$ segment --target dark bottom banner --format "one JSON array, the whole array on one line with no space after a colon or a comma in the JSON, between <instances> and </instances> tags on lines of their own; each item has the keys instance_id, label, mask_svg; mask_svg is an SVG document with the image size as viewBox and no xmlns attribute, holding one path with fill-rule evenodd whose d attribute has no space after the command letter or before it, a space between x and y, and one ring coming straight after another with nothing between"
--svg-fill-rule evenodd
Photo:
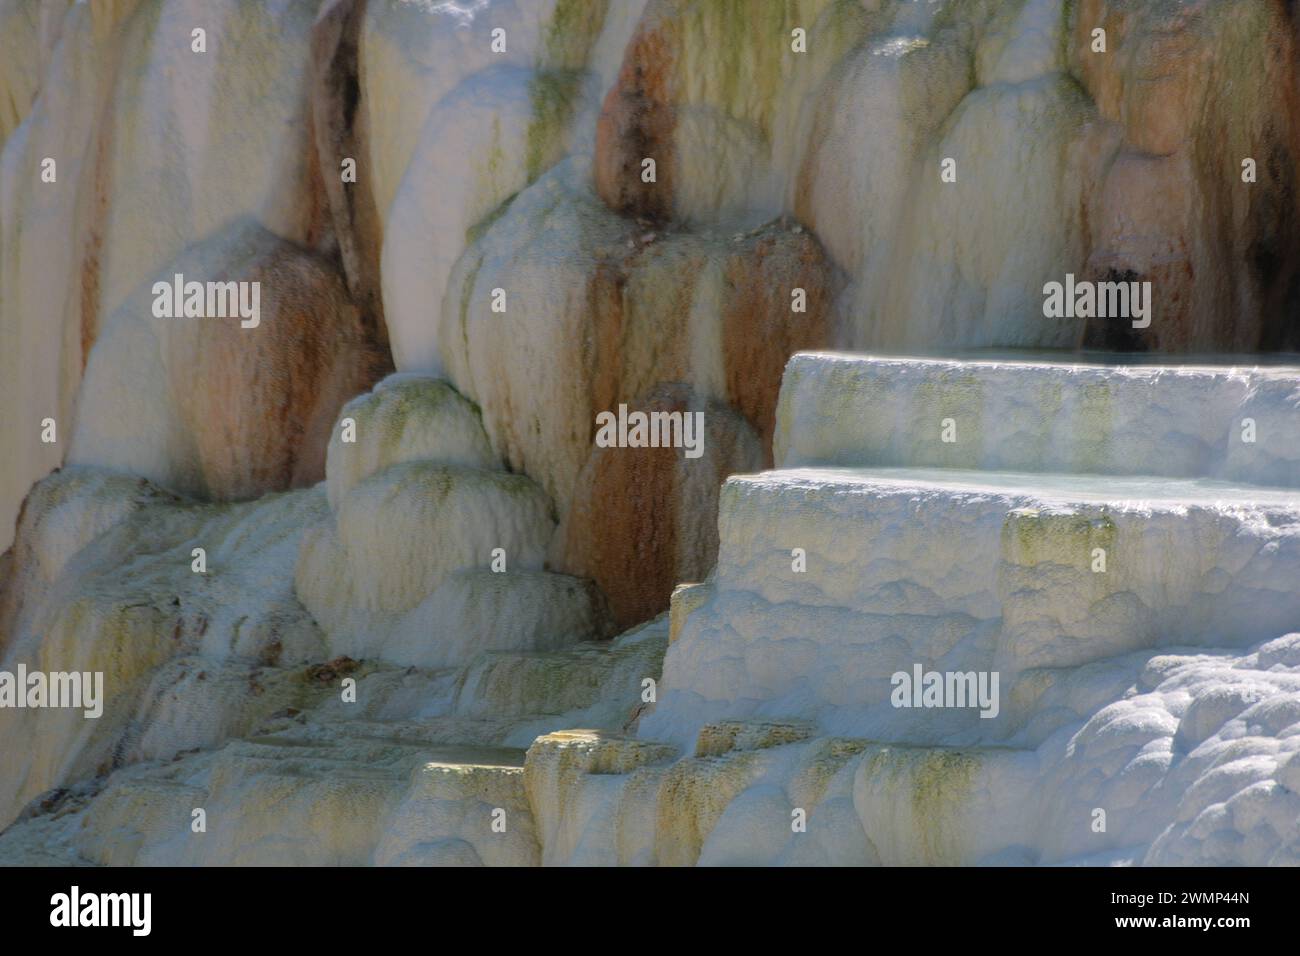
<instances>
[{"instance_id":1,"label":"dark bottom banner","mask_svg":"<svg viewBox=\"0 0 1300 956\"><path fill-rule=\"evenodd\" d=\"M688 922L691 936L715 932L734 946L748 937L768 945L782 929L826 934L828 943L850 923L867 932L897 933L903 927L922 928L927 943L971 942L973 933L1033 932L1043 939L1184 939L1194 935L1229 946L1258 934L1277 935L1295 927L1296 875L1284 870L1005 869L757 870L559 870L542 875L528 870L460 871L277 869L136 870L0 869L6 938L18 942L34 936L79 934L79 943L215 942L370 943L429 930L513 925L517 931L554 919L553 932L593 938L652 930L657 938L676 918Z\"/></svg>"}]
</instances>

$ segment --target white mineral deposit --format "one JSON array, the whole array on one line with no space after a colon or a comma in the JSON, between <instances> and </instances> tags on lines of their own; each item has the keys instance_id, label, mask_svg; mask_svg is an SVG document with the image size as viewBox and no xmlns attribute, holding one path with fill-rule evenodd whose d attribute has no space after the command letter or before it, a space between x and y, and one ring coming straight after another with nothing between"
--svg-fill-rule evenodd
<instances>
[{"instance_id":1,"label":"white mineral deposit","mask_svg":"<svg viewBox=\"0 0 1300 956\"><path fill-rule=\"evenodd\" d=\"M0 865L1300 865L1300 30L1294 3L1265 0L0 0Z\"/></svg>"}]
</instances>

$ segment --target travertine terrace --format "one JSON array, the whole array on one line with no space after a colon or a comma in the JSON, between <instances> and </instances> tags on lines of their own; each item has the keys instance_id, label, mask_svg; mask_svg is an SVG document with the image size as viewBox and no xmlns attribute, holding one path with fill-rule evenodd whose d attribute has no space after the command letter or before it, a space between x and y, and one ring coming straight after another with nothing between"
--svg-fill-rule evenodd
<instances>
[{"instance_id":1,"label":"travertine terrace","mask_svg":"<svg viewBox=\"0 0 1300 956\"><path fill-rule=\"evenodd\" d=\"M1295 864L1300 862L1300 37L1294 3L1270 0L0 0L0 672L103 674L102 713L0 700L0 863L500 865ZM1045 310L1045 287L1066 281L1149 290L1147 318ZM624 407L702 424L693 450L628 434L598 442L598 417ZM258 306L256 319L203 313L225 291ZM214 291L186 306L184 279Z\"/></svg>"}]
</instances>

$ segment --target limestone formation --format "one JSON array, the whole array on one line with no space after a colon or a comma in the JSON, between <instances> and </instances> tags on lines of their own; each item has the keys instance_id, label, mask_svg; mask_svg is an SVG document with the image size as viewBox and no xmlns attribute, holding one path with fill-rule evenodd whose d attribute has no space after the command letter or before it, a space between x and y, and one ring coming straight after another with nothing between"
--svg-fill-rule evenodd
<instances>
[{"instance_id":1,"label":"limestone formation","mask_svg":"<svg viewBox=\"0 0 1300 956\"><path fill-rule=\"evenodd\" d=\"M275 0L0 0L0 865L1296 865L1300 858L1300 390L1298 25L1287 0Z\"/></svg>"}]
</instances>

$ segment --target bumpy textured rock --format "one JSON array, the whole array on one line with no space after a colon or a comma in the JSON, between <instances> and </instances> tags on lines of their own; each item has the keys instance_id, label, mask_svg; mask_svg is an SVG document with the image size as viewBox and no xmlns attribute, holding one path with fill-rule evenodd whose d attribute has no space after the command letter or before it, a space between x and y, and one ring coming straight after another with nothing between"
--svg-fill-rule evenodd
<instances>
[{"instance_id":1,"label":"bumpy textured rock","mask_svg":"<svg viewBox=\"0 0 1300 956\"><path fill-rule=\"evenodd\" d=\"M109 777L52 791L33 801L16 824L0 835L0 862L207 865L255 864L518 865L538 862L541 842L526 788L522 743L588 719L621 725L639 697L639 674L656 671L665 639L662 624L653 624L614 643L569 648L559 657L574 666L548 666L546 656L489 655L465 669L435 672L361 665L342 659L301 669L260 668L243 677L234 661L224 665L182 657L159 669L152 691L171 698L169 719L190 719L211 732L228 725L246 740L205 742L214 750L181 752L162 763L127 764ZM546 668L545 681L526 680L533 692L507 697L511 716L470 717L458 701L485 703L535 665ZM356 678L356 703L340 702L337 682L344 675ZM191 828L193 808L205 808L208 831L196 834ZM668 758L672 749L628 741L627 746ZM605 771L616 774L635 765L624 761L604 761ZM186 693L166 693L177 679L190 683ZM146 731L142 744L162 742ZM172 757L170 749L151 756Z\"/></svg>"},{"instance_id":2,"label":"bumpy textured rock","mask_svg":"<svg viewBox=\"0 0 1300 956\"><path fill-rule=\"evenodd\" d=\"M0 817L7 823L37 793L141 759L154 759L213 742L227 729L247 732L259 705L227 691L245 685L260 698L269 683L256 677L265 666L319 659L325 651L320 630L296 600L283 570L293 562L303 528L326 510L323 492L313 491L267 497L255 503L219 506L185 503L141 481L74 467L50 477L28 497L17 551L28 572L6 584L2 667L11 673L21 662L30 670L103 672L103 716L88 721L79 710L0 709L6 736L31 740L31 747L4 750L0 787ZM293 700L293 688L271 680L267 699ZM204 548L206 572L194 571L195 547ZM173 658L203 658L179 667Z\"/></svg>"},{"instance_id":3,"label":"bumpy textured rock","mask_svg":"<svg viewBox=\"0 0 1300 956\"><path fill-rule=\"evenodd\" d=\"M1296 163L1300 142L1294 99L1297 60L1291 9L1284 3L1089 0L1078 5L1069 44L1070 64L1106 122L1122 132L1122 141L1098 190L1089 198L1088 277L1133 276L1153 282L1159 310L1151 328L1135 339L1138 348L1176 351L1296 347L1297 325L1285 319L1296 269ZM1083 341L1108 348L1127 344L1123 330L1089 322ZM1107 29L1108 54L1091 53L1091 26ZM1257 181L1243 183L1243 161L1256 163Z\"/></svg>"},{"instance_id":4,"label":"bumpy textured rock","mask_svg":"<svg viewBox=\"0 0 1300 956\"><path fill-rule=\"evenodd\" d=\"M5 0L0 7L0 78L0 146L25 118L36 99L41 81L57 43L69 2L58 2L44 5L18 0Z\"/></svg>"},{"instance_id":5,"label":"bumpy textured rock","mask_svg":"<svg viewBox=\"0 0 1300 956\"><path fill-rule=\"evenodd\" d=\"M687 745L702 724L724 716L814 716L829 731L887 739L1002 739L1027 716L1005 702L995 719L980 719L972 709L900 710L891 705L891 675L921 662L927 670L1000 671L1004 694L1025 667L1071 667L1144 647L1171 644L1241 647L1282 631L1300 610L1287 583L1300 565L1300 505L1294 494L1166 481L1108 482L1109 495L1088 490L1089 480L922 470L837 471L811 468L729 479L721 494L719 559L703 604L689 613L668 653L661 704L642 724L644 732ZM805 551L807 572L795 569L795 548ZM1096 571L1097 549L1104 551L1104 573ZM1180 554L1176 567L1162 556Z\"/></svg>"},{"instance_id":6,"label":"bumpy textured rock","mask_svg":"<svg viewBox=\"0 0 1300 956\"><path fill-rule=\"evenodd\" d=\"M792 351L836 347L911 351L1073 345L1182 354L1296 347L1297 144L1294 10L1281 0L771 0L542 0L535 2L0 0L0 548L0 624L0 666L103 670L107 700L99 721L61 710L0 712L0 862L132 864L1276 864L1300 861L1300 667L1296 368L1063 364L1046 361L796 358L778 408L777 380ZM189 279L262 279L262 325L152 318L149 283L183 268ZM706 412L705 454L593 447L594 415L621 405ZM999 673L999 714L890 707L891 671L915 666ZM1042 287L1065 277L1151 281L1153 324L1043 317ZM672 612L609 643L590 640L663 610ZM726 476L776 464L790 470L729 481Z\"/></svg>"},{"instance_id":7,"label":"bumpy textured rock","mask_svg":"<svg viewBox=\"0 0 1300 956\"><path fill-rule=\"evenodd\" d=\"M790 222L778 221L727 237L660 234L619 221L583 190L575 163L565 162L518 195L459 261L450 283L440 335L451 380L480 405L494 452L544 485L556 503L562 526L551 556L557 569L596 577L610 597L618 620L629 625L663 609L676 580L701 576L712 561L713 499L721 476L759 467L767 458L777 391L771 387L791 350L833 341L832 301L841 279L814 239ZM684 459L680 451L597 448L595 415L622 405L641 412L670 407L705 411L704 457ZM492 296L498 288L505 294L505 312L492 311ZM794 310L795 290L803 290L802 312ZM627 540L642 542L634 553L623 545Z\"/></svg>"},{"instance_id":8,"label":"bumpy textured rock","mask_svg":"<svg viewBox=\"0 0 1300 956\"><path fill-rule=\"evenodd\" d=\"M363 480L395 464L420 460L487 470L498 465L491 455L477 409L443 381L400 374L379 381L372 392L358 396L339 410L340 427L333 429L329 440L327 490L332 508L337 509L345 495ZM344 423L350 421L353 432L345 438Z\"/></svg>"},{"instance_id":9,"label":"bumpy textured rock","mask_svg":"<svg viewBox=\"0 0 1300 956\"><path fill-rule=\"evenodd\" d=\"M496 715L566 714L573 725L625 730L636 724L643 701L643 681L660 679L667 634L662 617L625 633L609 643L582 643L551 653L495 653L478 657L467 668L454 696L453 710L456 714L481 718ZM531 743L535 733L518 743ZM516 742L513 732L506 742Z\"/></svg>"},{"instance_id":10,"label":"bumpy textured rock","mask_svg":"<svg viewBox=\"0 0 1300 956\"><path fill-rule=\"evenodd\" d=\"M540 40L556 6L555 0L531 3L514 0L482 7L408 3L397 0L368 0L360 38L359 108L365 115L368 128L368 174L373 178L376 207L385 223L402 178L415 153L425 119L440 100L473 74L495 67L527 68L533 66ZM502 55L490 49L493 29L507 28L507 46Z\"/></svg>"},{"instance_id":11,"label":"bumpy textured rock","mask_svg":"<svg viewBox=\"0 0 1300 956\"><path fill-rule=\"evenodd\" d=\"M1053 668L1074 668L1146 647L1178 644L1241 648L1287 630L1298 610L1287 596L1296 558L1297 499L1290 432L1296 398L1294 369L1067 365L1043 362L951 361L821 354L796 356L783 384L776 448L785 470L729 480L721 499L719 563L707 582L676 597L662 703L641 727L686 746L701 725L725 716L819 716L825 729L884 739L933 742L996 741L1035 723L1044 735L1050 723L1035 715L1042 682ZM891 675L920 662L928 669L1000 671L1007 699L998 718L978 719L971 710L900 711L888 705ZM1104 473L1231 477L1233 484L1197 478L1095 477ZM1270 440L1243 441L1246 422L1266 428Z\"/></svg>"},{"instance_id":12,"label":"bumpy textured rock","mask_svg":"<svg viewBox=\"0 0 1300 956\"><path fill-rule=\"evenodd\" d=\"M815 465L979 468L987 470L1211 478L1265 486L1300 487L1300 386L1292 368L1249 365L1135 365L1069 364L1018 357L951 360L822 354L794 355L785 374L774 446L776 461L782 468ZM944 442L944 421L952 419L954 441Z\"/></svg>"},{"instance_id":13,"label":"bumpy textured rock","mask_svg":"<svg viewBox=\"0 0 1300 956\"><path fill-rule=\"evenodd\" d=\"M499 754L452 754L421 766L413 775L410 789L386 825L385 836L375 852L375 864L417 866L440 865L537 865L539 852L524 786L524 774L517 752L504 751Z\"/></svg>"},{"instance_id":14,"label":"bumpy textured rock","mask_svg":"<svg viewBox=\"0 0 1300 956\"><path fill-rule=\"evenodd\" d=\"M1294 58L1291 26L1284 3L1103 1L1072 5L1055 0L937 4L773 3L760 16L734 5L658 0L648 5L600 119L594 168L597 191L613 210L657 220L691 221L792 211L811 225L855 280L850 291L854 344L875 347L1096 345L1154 350L1247 349L1295 343L1295 328L1285 318L1294 268L1295 188ZM1145 333L1104 321L1041 320L1041 286L1069 272L1092 279L1133 278L1153 281L1159 317ZM1252 185L1241 182L1241 162L1250 156L1266 171ZM807 30L807 54L793 54L787 40L796 25ZM656 158L657 183L642 182L641 162ZM1107 29L1107 50L1094 53L1092 30ZM955 182L940 179L940 161L956 162ZM1231 324L1213 320L1230 310Z\"/></svg>"},{"instance_id":15,"label":"bumpy textured rock","mask_svg":"<svg viewBox=\"0 0 1300 956\"><path fill-rule=\"evenodd\" d=\"M628 46L617 81L607 94L597 129L594 176L597 193L614 211L658 221L677 218L695 221L756 217L760 222L786 211L790 179L806 129L805 99L860 36L867 17L858 4L808 0L752 6L691 0L650 0ZM790 45L791 30L797 26L807 30L809 54L795 54ZM656 182L645 183L642 174L646 157L656 161Z\"/></svg>"},{"instance_id":16,"label":"bumpy textured rock","mask_svg":"<svg viewBox=\"0 0 1300 956\"><path fill-rule=\"evenodd\" d=\"M445 369L438 339L427 334L431 315L436 329L450 272L483 223L498 214L500 205L572 150L589 153L598 99L611 80L643 0L551 0L528 4L514 1L482 7L384 2L367 4L359 47L360 118L367 131L367 165L383 230L382 294L398 368L437 375ZM492 31L506 29L505 50L492 52Z\"/></svg>"},{"instance_id":17,"label":"bumpy textured rock","mask_svg":"<svg viewBox=\"0 0 1300 956\"><path fill-rule=\"evenodd\" d=\"M8 413L0 418L0 443L7 452L0 458L0 548L11 544L18 507L32 484L64 460L75 421L78 385L99 325L99 264L108 185L104 154L111 130L109 102L120 57L119 25L133 4L35 4L24 0L0 5L6 76L0 83L5 119L0 119L0 375L0 393ZM44 442L42 422L49 417L56 423L56 441ZM55 182L43 182L45 159L54 160ZM28 71L44 64L39 74Z\"/></svg>"},{"instance_id":18,"label":"bumpy textured rock","mask_svg":"<svg viewBox=\"0 0 1300 956\"><path fill-rule=\"evenodd\" d=\"M540 737L529 751L527 781L542 830L545 861L596 864L694 863L720 865L865 865L1102 863L1263 864L1290 861L1300 838L1294 731L1300 718L1299 687L1291 665L1265 664L1294 653L1294 634L1255 647L1242 654L1137 654L1113 660L1109 672L1079 668L1053 688L1047 712L1056 715L1060 728L1038 748L906 746L843 738L774 741L768 748L689 758L665 765L673 753L641 740L638 747L588 731ZM724 733L763 737L772 724L731 724ZM1183 742L1186 723L1194 721L1203 739L1192 748ZM706 727L701 739L715 739L724 728ZM1098 809L1106 811L1106 829L1095 828ZM807 825L801 831L790 824L800 810ZM1168 803L1170 792L1182 795L1176 810Z\"/></svg>"},{"instance_id":19,"label":"bumpy textured rock","mask_svg":"<svg viewBox=\"0 0 1300 956\"><path fill-rule=\"evenodd\" d=\"M295 573L295 592L327 632L332 656L378 657L411 666L433 667L463 664L481 651L551 650L605 632L605 601L592 582L542 571L546 549L554 529L551 505L541 487L524 476L499 471L475 407L442 381L399 372L344 407L330 443L326 487L331 511L304 532Z\"/></svg>"},{"instance_id":20,"label":"bumpy textured rock","mask_svg":"<svg viewBox=\"0 0 1300 956\"><path fill-rule=\"evenodd\" d=\"M326 227L327 215L318 181L306 122L311 27L319 5L311 0L295 0L273 5L248 5L232 0L185 0L177 3L142 2L122 27L120 67L113 92L115 119L103 160L113 195L135 197L131 202L107 202L100 251L101 314L110 314L144 281L188 246L220 231L231 220L244 215L286 241L311 245ZM206 55L191 51L191 30L201 23L206 32Z\"/></svg>"},{"instance_id":21,"label":"bumpy textured rock","mask_svg":"<svg viewBox=\"0 0 1300 956\"><path fill-rule=\"evenodd\" d=\"M359 166L364 161L368 132L368 115L360 106L360 37L366 5L365 0L327 0L322 6L311 32L309 114L321 188L327 198L333 230L322 236L322 247L336 249L348 287L366 326L385 347L389 345L381 292L380 257L383 233L375 197L374 178Z\"/></svg>"},{"instance_id":22,"label":"bumpy textured rock","mask_svg":"<svg viewBox=\"0 0 1300 956\"><path fill-rule=\"evenodd\" d=\"M379 376L385 361L370 343L343 284L330 263L277 238L250 220L237 220L231 227L189 250L144 283L110 316L88 365L80 399L82 407L68 460L139 474L179 492L215 500L247 499L269 492L312 484L322 479L330 431L340 405ZM187 281L260 283L259 324L245 328L241 317L156 317L154 281L171 282L177 273Z\"/></svg>"},{"instance_id":23,"label":"bumpy textured rock","mask_svg":"<svg viewBox=\"0 0 1300 956\"><path fill-rule=\"evenodd\" d=\"M718 488L729 472L761 467L761 452L750 427L725 406L713 402L704 409L703 457L691 459L675 448L595 448L579 477L573 505L557 533L553 563L574 573L591 577L609 597L615 622L628 627L664 609L678 580L704 577L717 556L716 526L707 519L716 512ZM662 387L633 404L640 410L693 413L701 403L685 388Z\"/></svg>"}]
</instances>

